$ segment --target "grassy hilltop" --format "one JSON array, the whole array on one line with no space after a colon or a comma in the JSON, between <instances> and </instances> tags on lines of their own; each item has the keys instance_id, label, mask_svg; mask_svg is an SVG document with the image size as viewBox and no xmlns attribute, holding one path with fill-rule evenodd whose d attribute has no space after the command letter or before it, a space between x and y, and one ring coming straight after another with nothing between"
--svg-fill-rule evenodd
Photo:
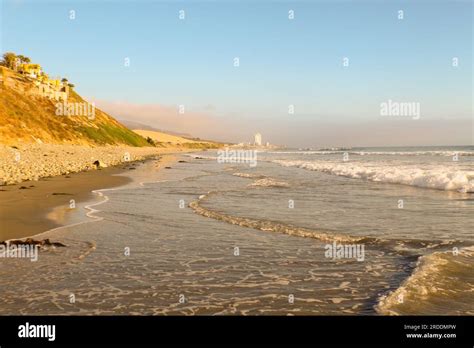
<instances>
[{"instance_id":1,"label":"grassy hilltop","mask_svg":"<svg viewBox=\"0 0 474 348\"><path fill-rule=\"evenodd\" d=\"M112 117L99 109L95 108L95 118L91 119L86 116L56 116L56 105L58 101L28 94L29 91L35 88L34 81L8 68L0 66L0 142L4 144L31 143L37 142L57 144L104 145L150 146L146 139L127 128ZM71 88L69 92L68 103L85 103L84 99Z\"/></svg>"}]
</instances>

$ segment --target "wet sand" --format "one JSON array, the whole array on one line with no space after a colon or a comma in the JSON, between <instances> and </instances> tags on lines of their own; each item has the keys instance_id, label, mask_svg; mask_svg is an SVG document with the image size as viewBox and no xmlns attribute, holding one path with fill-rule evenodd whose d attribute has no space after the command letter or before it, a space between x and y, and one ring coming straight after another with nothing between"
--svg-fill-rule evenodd
<instances>
[{"instance_id":1,"label":"wet sand","mask_svg":"<svg viewBox=\"0 0 474 348\"><path fill-rule=\"evenodd\" d=\"M47 217L54 208L61 206L69 206L71 198L77 203L88 201L94 198L93 190L122 186L130 182L130 178L122 175L144 163L146 161L137 161L118 166L41 179L37 181L25 181L19 184L4 186L0 186L0 241L29 237L62 225L53 219ZM164 155L160 161L160 168L171 161L175 157L171 155Z\"/></svg>"}]
</instances>

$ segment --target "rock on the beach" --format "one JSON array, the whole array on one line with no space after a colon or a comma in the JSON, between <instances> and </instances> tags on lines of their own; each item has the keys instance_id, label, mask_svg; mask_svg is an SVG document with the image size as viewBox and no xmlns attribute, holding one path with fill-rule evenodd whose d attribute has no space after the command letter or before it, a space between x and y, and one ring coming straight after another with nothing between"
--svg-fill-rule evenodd
<instances>
[{"instance_id":1,"label":"rock on the beach","mask_svg":"<svg viewBox=\"0 0 474 348\"><path fill-rule=\"evenodd\" d=\"M40 144L33 143L29 144L22 144L15 147L4 145L0 145L0 184L5 185L14 184L30 180L39 180L40 178L63 175L92 169L103 168L107 166L112 166L124 163L124 158L132 158L135 160L143 160L157 155L163 151L158 148L150 147L110 146L92 147L80 145L52 144Z\"/></svg>"},{"instance_id":2,"label":"rock on the beach","mask_svg":"<svg viewBox=\"0 0 474 348\"><path fill-rule=\"evenodd\" d=\"M0 242L1 245L7 245L5 244L14 245L38 245L39 247L48 246L61 247L65 247L67 246L62 243L58 242L51 242L50 239L39 240L35 240L32 238L27 238L24 240L11 240L7 242L3 241L4 242Z\"/></svg>"},{"instance_id":3,"label":"rock on the beach","mask_svg":"<svg viewBox=\"0 0 474 348\"><path fill-rule=\"evenodd\" d=\"M93 162L93 165L97 167L95 168L106 168L107 166L104 162L97 160Z\"/></svg>"}]
</instances>

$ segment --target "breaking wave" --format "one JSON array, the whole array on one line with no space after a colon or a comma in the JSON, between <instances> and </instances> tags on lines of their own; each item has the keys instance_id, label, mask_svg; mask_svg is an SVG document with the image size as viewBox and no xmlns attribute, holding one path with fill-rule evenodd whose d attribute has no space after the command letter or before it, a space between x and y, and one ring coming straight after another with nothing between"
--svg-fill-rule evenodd
<instances>
[{"instance_id":1,"label":"breaking wave","mask_svg":"<svg viewBox=\"0 0 474 348\"><path fill-rule=\"evenodd\" d=\"M389 250L396 253L402 257L407 257L407 262L415 257L418 259L416 267L409 277L396 289L379 297L374 308L377 313L387 315L431 314L437 314L442 313L447 304L452 305L454 313L461 314L474 314L474 271L474 247L466 242L453 240L401 240L381 239L373 237L345 235L335 231L312 229L274 221L244 217L234 216L204 207L201 203L209 197L221 193L215 190L205 195L201 195L197 201L193 201L189 205L197 214L234 225L270 232L281 233L298 237L312 238L324 242L330 242L372 245L381 250ZM452 282L457 282L454 288Z\"/></svg>"},{"instance_id":2,"label":"breaking wave","mask_svg":"<svg viewBox=\"0 0 474 348\"><path fill-rule=\"evenodd\" d=\"M474 192L474 171L464 171L452 169L442 168L421 169L410 166L392 166L380 164L374 165L365 165L348 162L341 163L327 162L319 162L276 160L272 162L288 167L295 167L337 175L351 178L362 179L378 182L401 184L425 188L464 192Z\"/></svg>"},{"instance_id":3,"label":"breaking wave","mask_svg":"<svg viewBox=\"0 0 474 348\"><path fill-rule=\"evenodd\" d=\"M358 155L362 156L367 155L372 155L405 156L444 156L451 157L455 155L462 156L474 156L474 152L468 151L404 151L364 151L342 150L315 150L313 151L268 151L265 153L274 154L290 154L313 155L327 155L342 154L347 153L351 155Z\"/></svg>"},{"instance_id":4,"label":"breaking wave","mask_svg":"<svg viewBox=\"0 0 474 348\"><path fill-rule=\"evenodd\" d=\"M447 303L456 314L474 314L474 271L474 247L470 246L456 251L435 252L429 255L421 256L418 260L417 266L411 275L394 291L380 297L375 309L378 313L386 315L406 315L419 313L430 314L442 313Z\"/></svg>"}]
</instances>

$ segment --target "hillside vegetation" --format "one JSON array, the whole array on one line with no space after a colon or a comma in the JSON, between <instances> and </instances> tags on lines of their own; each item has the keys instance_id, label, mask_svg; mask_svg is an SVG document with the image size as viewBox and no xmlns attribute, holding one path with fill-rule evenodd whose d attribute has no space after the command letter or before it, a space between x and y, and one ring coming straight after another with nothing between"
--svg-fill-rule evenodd
<instances>
[{"instance_id":1,"label":"hillside vegetation","mask_svg":"<svg viewBox=\"0 0 474 348\"><path fill-rule=\"evenodd\" d=\"M0 143L8 145L14 145L26 143L76 144L81 145L112 145L151 146L146 140L138 134L130 130L101 110L95 108L95 118L91 118L81 115L60 116L56 115L56 107L57 101L43 97L28 95L28 91L34 87L33 81L5 67L0 67ZM85 103L86 101L70 88L68 103Z\"/></svg>"},{"instance_id":2,"label":"hillside vegetation","mask_svg":"<svg viewBox=\"0 0 474 348\"><path fill-rule=\"evenodd\" d=\"M151 142L160 147L174 146L191 149L208 149L219 148L224 145L219 143L208 141L190 139L157 131L135 129L134 132L149 140Z\"/></svg>"}]
</instances>

